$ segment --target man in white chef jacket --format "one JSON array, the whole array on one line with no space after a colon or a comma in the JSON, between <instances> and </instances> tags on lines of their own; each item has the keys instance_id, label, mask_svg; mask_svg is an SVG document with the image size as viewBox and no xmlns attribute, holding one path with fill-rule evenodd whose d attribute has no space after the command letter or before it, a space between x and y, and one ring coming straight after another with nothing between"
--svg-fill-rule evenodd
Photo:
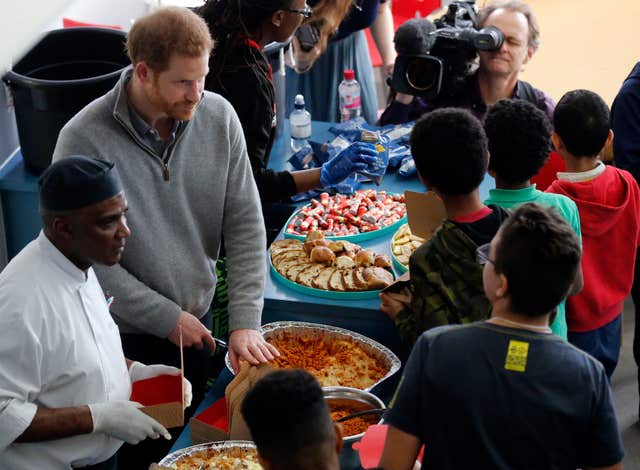
<instances>
[{"instance_id":1,"label":"man in white chef jacket","mask_svg":"<svg viewBox=\"0 0 640 470\"><path fill-rule=\"evenodd\" d=\"M38 237L23 249L0 274L0 470L64 469L81 468L96 470L117 469L116 452L123 442L136 443L147 438L171 437L162 425L140 411L137 404L129 401L132 382L162 374L180 373L178 369L160 365L147 366L126 360L123 354L118 329L109 313L107 301L91 266L97 264L112 265L118 263L130 232L126 220L127 204L118 172L112 163L83 156L74 156L55 163L45 171L39 180L40 208L43 228Z\"/></svg>"}]
</instances>

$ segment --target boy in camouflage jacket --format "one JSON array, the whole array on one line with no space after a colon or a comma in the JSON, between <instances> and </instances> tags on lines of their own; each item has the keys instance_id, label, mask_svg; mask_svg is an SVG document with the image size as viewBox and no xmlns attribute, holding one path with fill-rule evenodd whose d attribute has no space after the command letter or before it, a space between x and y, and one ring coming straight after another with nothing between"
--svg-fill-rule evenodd
<instances>
[{"instance_id":1,"label":"boy in camouflage jacket","mask_svg":"<svg viewBox=\"0 0 640 470\"><path fill-rule=\"evenodd\" d=\"M395 322L401 337L411 347L422 332L440 325L467 323L488 318L491 308L482 288L482 267L476 260L476 251L479 246L490 242L507 215L506 211L496 206L485 206L480 199L478 187L484 179L488 163L487 140L481 123L467 111L447 107L428 114L417 122L411 135L411 148L420 179L427 188L435 192L443 201L448 217L435 232L433 236L412 254L409 265L411 279L408 291L401 294L381 293L381 310L389 315Z\"/></svg>"}]
</instances>

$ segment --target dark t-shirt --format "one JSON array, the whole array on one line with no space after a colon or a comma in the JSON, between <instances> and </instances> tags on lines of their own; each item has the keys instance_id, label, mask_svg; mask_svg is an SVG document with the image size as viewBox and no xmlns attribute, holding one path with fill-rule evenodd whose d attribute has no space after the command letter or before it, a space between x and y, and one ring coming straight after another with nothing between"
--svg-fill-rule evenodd
<instances>
[{"instance_id":1,"label":"dark t-shirt","mask_svg":"<svg viewBox=\"0 0 640 470\"><path fill-rule=\"evenodd\" d=\"M499 206L493 205L488 205L492 212L486 216L472 222L461 222L455 219L451 221L459 228L478 246L490 243L493 238L502 224L509 215L508 211Z\"/></svg>"},{"instance_id":2,"label":"dark t-shirt","mask_svg":"<svg viewBox=\"0 0 640 470\"><path fill-rule=\"evenodd\" d=\"M403 377L386 418L388 423L401 430L416 436L426 445L422 469L571 469L612 465L622 460L624 454L608 384L603 368L596 360L554 335L537 333L479 322L463 326L445 326L428 331L419 338L406 365Z\"/></svg>"}]
</instances>

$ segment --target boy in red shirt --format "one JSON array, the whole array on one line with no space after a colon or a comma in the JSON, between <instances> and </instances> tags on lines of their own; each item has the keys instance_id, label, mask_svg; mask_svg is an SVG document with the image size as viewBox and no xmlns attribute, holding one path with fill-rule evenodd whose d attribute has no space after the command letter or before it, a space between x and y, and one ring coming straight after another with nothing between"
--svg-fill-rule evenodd
<instances>
[{"instance_id":1,"label":"boy in red shirt","mask_svg":"<svg viewBox=\"0 0 640 470\"><path fill-rule=\"evenodd\" d=\"M639 239L640 219L640 191L636 182L630 173L604 164L599 160L600 152L613 138L608 107L599 95L587 90L575 90L565 94L555 108L553 142L557 150L567 164L567 172L558 172L558 178L547 191L565 195L574 200L579 210L583 241L582 269L584 277L584 287L580 293L567 299L566 314L569 333L568 338L572 344L589 353L601 362L610 378L618 362L621 336L621 314L624 300L629 294L633 280L634 264Z\"/></svg>"}]
</instances>

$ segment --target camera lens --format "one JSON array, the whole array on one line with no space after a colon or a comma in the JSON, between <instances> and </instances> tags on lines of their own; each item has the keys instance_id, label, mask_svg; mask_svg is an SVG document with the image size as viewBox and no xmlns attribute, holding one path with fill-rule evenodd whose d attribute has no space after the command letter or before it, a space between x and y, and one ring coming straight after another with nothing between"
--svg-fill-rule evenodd
<instances>
[{"instance_id":1,"label":"camera lens","mask_svg":"<svg viewBox=\"0 0 640 470\"><path fill-rule=\"evenodd\" d=\"M417 91L427 91L438 85L438 79L440 75L440 65L437 61L422 57L416 57L408 61L406 71L406 77L407 83Z\"/></svg>"}]
</instances>

